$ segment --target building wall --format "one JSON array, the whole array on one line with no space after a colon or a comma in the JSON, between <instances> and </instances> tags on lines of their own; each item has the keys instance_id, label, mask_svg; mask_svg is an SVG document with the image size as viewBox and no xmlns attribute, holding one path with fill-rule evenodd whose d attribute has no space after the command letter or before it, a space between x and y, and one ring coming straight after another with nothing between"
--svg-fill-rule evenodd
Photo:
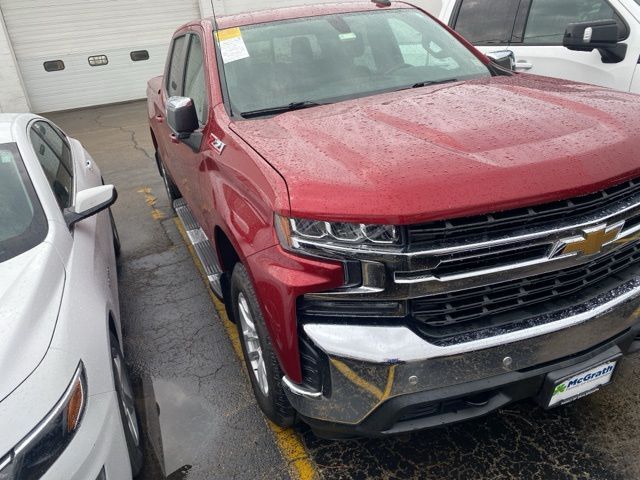
<instances>
[{"instance_id":1,"label":"building wall","mask_svg":"<svg viewBox=\"0 0 640 480\"><path fill-rule=\"evenodd\" d=\"M17 65L2 15L0 10L0 112L4 113L11 112L28 112L30 108Z\"/></svg>"}]
</instances>

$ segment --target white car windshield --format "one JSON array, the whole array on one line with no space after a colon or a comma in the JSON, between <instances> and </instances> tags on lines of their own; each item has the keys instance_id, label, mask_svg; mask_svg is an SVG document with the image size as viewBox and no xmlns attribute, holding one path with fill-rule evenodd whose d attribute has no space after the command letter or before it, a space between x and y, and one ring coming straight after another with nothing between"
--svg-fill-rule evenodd
<instances>
[{"instance_id":1,"label":"white car windshield","mask_svg":"<svg viewBox=\"0 0 640 480\"><path fill-rule=\"evenodd\" d=\"M306 107L316 103L328 103L390 91L444 82L465 80L491 76L488 67L473 53L438 23L420 11L409 9L395 9L376 12L360 12L319 16L251 25L221 31L219 37L229 98L234 115L248 118L277 113L259 111L304 103Z\"/></svg>"},{"instance_id":2,"label":"white car windshield","mask_svg":"<svg viewBox=\"0 0 640 480\"><path fill-rule=\"evenodd\" d=\"M15 144L0 144L0 263L24 252L42 242L46 236L47 226L46 220L25 169Z\"/></svg>"}]
</instances>

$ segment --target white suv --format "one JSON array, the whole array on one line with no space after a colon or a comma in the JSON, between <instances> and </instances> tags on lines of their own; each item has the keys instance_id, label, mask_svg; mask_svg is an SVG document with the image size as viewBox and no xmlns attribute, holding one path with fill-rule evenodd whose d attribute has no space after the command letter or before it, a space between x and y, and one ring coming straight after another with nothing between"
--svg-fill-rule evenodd
<instances>
[{"instance_id":1,"label":"white suv","mask_svg":"<svg viewBox=\"0 0 640 480\"><path fill-rule=\"evenodd\" d=\"M0 115L0 480L31 479L126 480L139 471L143 460L140 432L131 386L124 367L122 353L115 256L119 244L109 209L117 197L114 186L103 186L99 169L79 142L66 136L52 123L33 114Z\"/></svg>"},{"instance_id":2,"label":"white suv","mask_svg":"<svg viewBox=\"0 0 640 480\"><path fill-rule=\"evenodd\" d=\"M632 93L640 93L640 0L447 0L440 14L440 19L448 24L485 53L508 49L515 54L515 70L598 85Z\"/></svg>"}]
</instances>

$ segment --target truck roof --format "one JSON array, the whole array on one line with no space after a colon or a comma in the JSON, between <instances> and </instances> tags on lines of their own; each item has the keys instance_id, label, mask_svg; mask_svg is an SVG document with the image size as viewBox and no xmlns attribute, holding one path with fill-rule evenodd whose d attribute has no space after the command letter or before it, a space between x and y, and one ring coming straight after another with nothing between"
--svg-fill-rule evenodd
<instances>
[{"instance_id":1,"label":"truck roof","mask_svg":"<svg viewBox=\"0 0 640 480\"><path fill-rule=\"evenodd\" d=\"M378 10L388 8L418 8L408 3L399 1L391 2L391 6L387 7L382 7L373 2L364 0L360 1L355 1L336 3L322 3L310 5L287 7L221 16L217 18L218 25L219 29L223 29L248 25L315 16L354 12Z\"/></svg>"}]
</instances>

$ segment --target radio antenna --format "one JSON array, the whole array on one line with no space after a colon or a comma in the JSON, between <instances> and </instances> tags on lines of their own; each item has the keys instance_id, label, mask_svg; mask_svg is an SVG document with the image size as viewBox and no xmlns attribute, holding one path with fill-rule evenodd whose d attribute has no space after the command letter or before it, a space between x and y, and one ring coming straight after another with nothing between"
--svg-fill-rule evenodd
<instances>
[{"instance_id":1,"label":"radio antenna","mask_svg":"<svg viewBox=\"0 0 640 480\"><path fill-rule=\"evenodd\" d=\"M233 112L229 96L228 85L226 79L225 65L222 56L222 50L220 45L219 32L219 27L215 10L214 0L210 0L213 17L213 25L214 47L215 50L222 95L224 104L228 107L229 116L233 116Z\"/></svg>"},{"instance_id":2,"label":"radio antenna","mask_svg":"<svg viewBox=\"0 0 640 480\"><path fill-rule=\"evenodd\" d=\"M217 35L218 27L217 20L215 11L214 0L210 0L211 5L213 14L213 20L215 35L217 39Z\"/></svg>"}]
</instances>

